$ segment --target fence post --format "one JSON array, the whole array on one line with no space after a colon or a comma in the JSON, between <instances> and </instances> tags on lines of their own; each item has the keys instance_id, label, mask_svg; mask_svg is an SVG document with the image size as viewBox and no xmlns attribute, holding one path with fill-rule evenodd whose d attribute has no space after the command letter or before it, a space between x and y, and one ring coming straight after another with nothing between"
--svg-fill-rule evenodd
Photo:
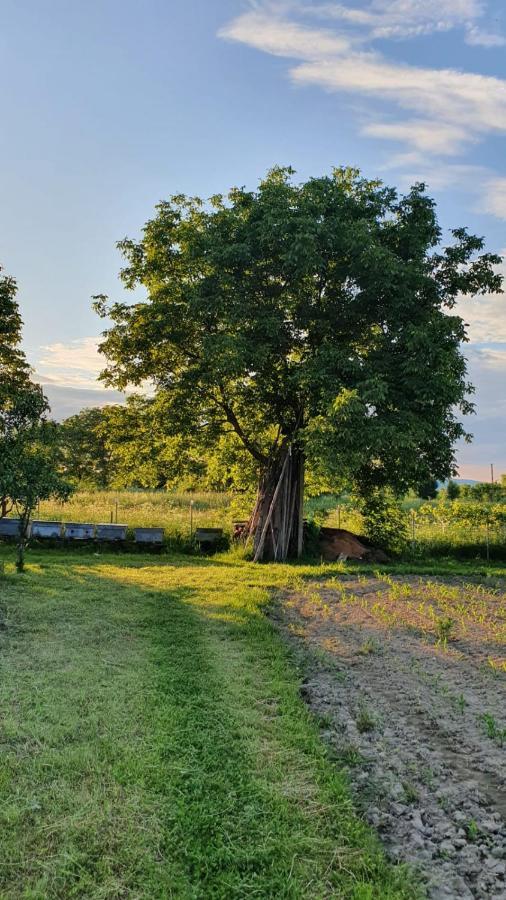
<instances>
[{"instance_id":1,"label":"fence post","mask_svg":"<svg viewBox=\"0 0 506 900\"><path fill-rule=\"evenodd\" d=\"M193 507L194 501L190 499L190 541L192 540L193 534Z\"/></svg>"},{"instance_id":2,"label":"fence post","mask_svg":"<svg viewBox=\"0 0 506 900\"><path fill-rule=\"evenodd\" d=\"M490 560L490 542L489 523L489 519L487 515L486 522L486 553L487 561L489 564Z\"/></svg>"}]
</instances>

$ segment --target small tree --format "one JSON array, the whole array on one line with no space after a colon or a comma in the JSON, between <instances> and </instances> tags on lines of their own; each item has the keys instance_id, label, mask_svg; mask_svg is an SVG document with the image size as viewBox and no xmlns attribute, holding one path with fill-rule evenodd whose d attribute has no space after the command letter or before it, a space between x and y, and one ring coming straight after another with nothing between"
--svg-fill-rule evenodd
<instances>
[{"instance_id":1,"label":"small tree","mask_svg":"<svg viewBox=\"0 0 506 900\"><path fill-rule=\"evenodd\" d=\"M59 448L57 427L54 423L43 421L18 430L4 446L4 451L0 460L0 485L3 491L10 499L19 517L16 567L19 573L24 572L24 557L28 542L30 519L39 502L50 498L66 500L72 491L71 485L63 479L58 470L59 460Z\"/></svg>"},{"instance_id":2,"label":"small tree","mask_svg":"<svg viewBox=\"0 0 506 900\"><path fill-rule=\"evenodd\" d=\"M422 499L427 500L436 499L438 492L438 481L435 479L429 479L423 482L418 488L417 493L418 497Z\"/></svg>"},{"instance_id":3,"label":"small tree","mask_svg":"<svg viewBox=\"0 0 506 900\"><path fill-rule=\"evenodd\" d=\"M359 507L362 514L365 534L375 545L394 555L400 554L406 547L408 540L408 518L399 501L391 490L374 490L366 498L358 497Z\"/></svg>"},{"instance_id":4,"label":"small tree","mask_svg":"<svg viewBox=\"0 0 506 900\"><path fill-rule=\"evenodd\" d=\"M460 495L460 486L455 482L451 480L448 483L446 490L446 496L448 500L452 501L458 499Z\"/></svg>"}]
</instances>

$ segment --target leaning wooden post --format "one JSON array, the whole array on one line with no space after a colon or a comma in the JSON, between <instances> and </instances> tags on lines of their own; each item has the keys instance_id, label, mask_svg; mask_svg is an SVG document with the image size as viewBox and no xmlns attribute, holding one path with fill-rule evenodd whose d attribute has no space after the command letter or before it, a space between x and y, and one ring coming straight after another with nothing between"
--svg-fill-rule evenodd
<instances>
[{"instance_id":1,"label":"leaning wooden post","mask_svg":"<svg viewBox=\"0 0 506 900\"><path fill-rule=\"evenodd\" d=\"M303 548L304 509L304 481L305 473L304 458L302 453L299 458L299 479L298 490L299 496L298 523L297 546L297 557L300 558L302 554Z\"/></svg>"},{"instance_id":2,"label":"leaning wooden post","mask_svg":"<svg viewBox=\"0 0 506 900\"><path fill-rule=\"evenodd\" d=\"M291 447L290 447L285 457L278 482L276 486L268 512L254 557L253 561L256 563L262 554L265 542L266 535L272 518L273 513L286 470L288 459L291 453Z\"/></svg>"}]
</instances>

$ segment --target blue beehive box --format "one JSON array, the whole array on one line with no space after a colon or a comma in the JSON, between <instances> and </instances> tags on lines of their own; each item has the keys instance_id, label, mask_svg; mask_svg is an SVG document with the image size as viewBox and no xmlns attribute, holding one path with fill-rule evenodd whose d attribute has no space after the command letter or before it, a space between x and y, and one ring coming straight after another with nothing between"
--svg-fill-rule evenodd
<instances>
[{"instance_id":1,"label":"blue beehive box","mask_svg":"<svg viewBox=\"0 0 506 900\"><path fill-rule=\"evenodd\" d=\"M9 537L17 537L19 533L19 529L20 521L18 518L5 518L0 518L0 537L4 536Z\"/></svg>"},{"instance_id":2,"label":"blue beehive box","mask_svg":"<svg viewBox=\"0 0 506 900\"><path fill-rule=\"evenodd\" d=\"M117 524L98 524L96 527L96 536L97 540L112 542L117 541L126 541L127 525Z\"/></svg>"},{"instance_id":3,"label":"blue beehive box","mask_svg":"<svg viewBox=\"0 0 506 900\"><path fill-rule=\"evenodd\" d=\"M135 542L142 543L159 545L163 543L164 537L164 529L157 527L140 527L134 529Z\"/></svg>"},{"instance_id":4,"label":"blue beehive box","mask_svg":"<svg viewBox=\"0 0 506 900\"><path fill-rule=\"evenodd\" d=\"M36 520L32 521L31 536L43 539L57 539L61 538L62 526L60 522Z\"/></svg>"}]
</instances>

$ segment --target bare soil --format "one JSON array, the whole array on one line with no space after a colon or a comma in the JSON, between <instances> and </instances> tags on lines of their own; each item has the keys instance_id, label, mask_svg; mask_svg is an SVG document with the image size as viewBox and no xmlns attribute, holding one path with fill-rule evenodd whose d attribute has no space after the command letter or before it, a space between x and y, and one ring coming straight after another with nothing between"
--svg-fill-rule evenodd
<instances>
[{"instance_id":1,"label":"bare soil","mask_svg":"<svg viewBox=\"0 0 506 900\"><path fill-rule=\"evenodd\" d=\"M316 582L297 592L285 593L275 611L275 619L303 656L307 677L302 689L305 699L320 720L323 734L340 764L347 767L354 795L369 822L376 828L391 858L418 868L430 898L506 898L506 595L504 585L469 584L457 579L344 576L326 583Z\"/></svg>"}]
</instances>

